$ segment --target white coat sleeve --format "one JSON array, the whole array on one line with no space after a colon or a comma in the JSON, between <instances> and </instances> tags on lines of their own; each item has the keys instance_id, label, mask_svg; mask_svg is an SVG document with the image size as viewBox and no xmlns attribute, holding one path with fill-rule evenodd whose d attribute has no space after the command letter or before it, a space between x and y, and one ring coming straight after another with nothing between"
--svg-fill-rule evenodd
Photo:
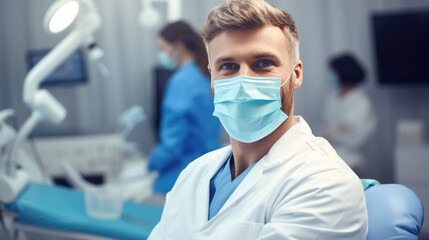
<instances>
[{"instance_id":1,"label":"white coat sleeve","mask_svg":"<svg viewBox=\"0 0 429 240\"><path fill-rule=\"evenodd\" d=\"M148 239L149 240L163 240L161 233L161 227L162 229L161 223L158 223L152 231Z\"/></svg>"},{"instance_id":2,"label":"white coat sleeve","mask_svg":"<svg viewBox=\"0 0 429 240\"><path fill-rule=\"evenodd\" d=\"M175 183L171 191L167 193L166 198L165 207L164 205L163 211L160 222L158 223L152 231L148 239L149 240L166 240L166 228L168 228L169 224L173 224L178 219L170 219L166 217L169 213L177 211L177 206L178 196L183 196L182 191L182 187L184 183L188 179L190 171L192 172L193 167L198 160L196 160L189 164L181 173Z\"/></svg>"},{"instance_id":3,"label":"white coat sleeve","mask_svg":"<svg viewBox=\"0 0 429 240\"><path fill-rule=\"evenodd\" d=\"M333 170L319 173L297 184L292 188L283 192L283 196L277 196L271 213L259 234L257 240L274 240L278 239L299 240L328 239L333 240L337 239L360 240L366 239L367 229L367 215L363 189L358 180L352 177L344 178L344 174L350 174L337 170Z\"/></svg>"}]
</instances>

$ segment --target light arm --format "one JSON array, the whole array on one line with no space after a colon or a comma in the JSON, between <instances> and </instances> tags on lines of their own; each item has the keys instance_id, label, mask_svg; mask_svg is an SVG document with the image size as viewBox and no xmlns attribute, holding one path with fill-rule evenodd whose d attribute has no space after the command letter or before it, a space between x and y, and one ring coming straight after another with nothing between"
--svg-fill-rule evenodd
<instances>
[{"instance_id":1,"label":"light arm","mask_svg":"<svg viewBox=\"0 0 429 240\"><path fill-rule=\"evenodd\" d=\"M85 14L77 25L74 31L70 33L38 63L32 68L25 78L23 96L24 101L33 111L33 113L20 130L16 139L13 145L9 160L9 172L14 175L14 164L17 163L18 152L23 142L40 121L47 119L55 123L63 121L66 115L66 110L62 104L46 90L39 90L40 83L47 77L71 55L81 46L91 39L93 32L98 29L101 24L101 20L99 16L96 12L90 12ZM90 8L93 5L89 4Z\"/></svg>"},{"instance_id":2,"label":"light arm","mask_svg":"<svg viewBox=\"0 0 429 240\"><path fill-rule=\"evenodd\" d=\"M83 44L85 40L89 38L92 31L77 29L73 31L62 41L43 58L30 70L25 79L24 86L23 101L31 108L33 108L33 103L35 95L42 81L47 77L59 66Z\"/></svg>"}]
</instances>

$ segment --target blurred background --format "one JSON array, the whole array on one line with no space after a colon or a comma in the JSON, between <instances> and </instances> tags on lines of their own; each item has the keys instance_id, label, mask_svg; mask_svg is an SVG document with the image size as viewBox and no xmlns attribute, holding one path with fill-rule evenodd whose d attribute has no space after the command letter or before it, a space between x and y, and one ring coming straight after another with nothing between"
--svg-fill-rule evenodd
<instances>
[{"instance_id":1,"label":"blurred background","mask_svg":"<svg viewBox=\"0 0 429 240\"><path fill-rule=\"evenodd\" d=\"M300 41L300 54L303 65L304 78L302 87L295 92L295 115L302 115L312 128L315 135L323 135L323 118L326 100L335 91L335 87L327 81L330 71L329 62L332 57L346 52L358 59L365 72L365 81L360 87L368 95L377 123L372 134L366 139L361 151L366 162L359 176L376 179L383 183L399 182L412 188L427 205L429 200L429 178L426 173L429 169L429 108L429 60L421 55L428 56L429 0L310 0L306 1L292 0L267 0L272 4L290 13L297 24ZM48 84L44 86L67 108L67 117L62 124L41 123L32 133L33 137L51 137L74 136L111 133L117 131L119 115L133 105L141 105L146 115L146 121L131 133L130 138L144 155L148 155L157 142L158 136L159 107L166 78L158 65L158 34L162 26L168 23L169 10L165 1L152 1L151 6L161 15L159 21L148 20L148 25L138 20L143 7L143 0L95 0L103 25L94 35L98 45L104 52L104 63L111 73L105 76L99 73L89 60L85 49L81 50L76 58L85 73L72 84ZM63 39L67 33L56 35L49 34L42 28L43 16L53 0L0 0L0 110L11 107L16 111L15 116L10 122L13 127L19 128L32 112L22 101L23 81L37 56L41 56ZM182 0L177 14L199 31L210 9L223 1L217 0ZM393 26L402 29L398 34L389 35ZM223 137L223 144L227 144L227 138Z\"/></svg>"}]
</instances>

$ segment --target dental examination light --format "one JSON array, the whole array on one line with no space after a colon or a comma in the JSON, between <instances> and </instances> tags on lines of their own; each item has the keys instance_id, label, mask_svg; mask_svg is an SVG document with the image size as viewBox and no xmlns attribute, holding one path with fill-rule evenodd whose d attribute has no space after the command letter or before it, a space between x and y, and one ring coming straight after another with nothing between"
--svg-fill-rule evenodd
<instances>
[{"instance_id":1,"label":"dental examination light","mask_svg":"<svg viewBox=\"0 0 429 240\"><path fill-rule=\"evenodd\" d=\"M96 61L102 57L102 52L97 46L94 39L93 34L101 25L101 20L96 7L92 0L58 0L53 3L46 13L44 20L44 28L53 34L61 32L69 28L73 29L66 37L30 70L26 76L24 83L23 96L24 102L33 112L20 129L13 143L10 155L7 158L6 171L1 173L0 185L9 185L11 190L6 194L0 190L3 202L9 202L13 201L25 185L26 181L22 184L13 184L24 181L23 173L24 169L17 169L16 165L18 161L18 152L25 140L38 123L43 121L47 121L58 124L64 120L66 115L66 110L62 104L52 95L47 90L39 89L41 82L45 79L59 66L80 47L85 47L89 50L90 58Z\"/></svg>"},{"instance_id":2,"label":"dental examination light","mask_svg":"<svg viewBox=\"0 0 429 240\"><path fill-rule=\"evenodd\" d=\"M147 28L153 28L157 26L161 23L161 16L159 12L152 6L151 2L163 2L167 4L167 22L172 22L180 20L182 17L182 0L141 0L143 8L138 17L138 20L141 26Z\"/></svg>"},{"instance_id":3,"label":"dental examination light","mask_svg":"<svg viewBox=\"0 0 429 240\"><path fill-rule=\"evenodd\" d=\"M152 0L141 0L142 6L143 6L142 10L139 15L138 19L140 24L142 27L151 28L155 27L159 25L161 21L161 17L159 12L152 6L151 1Z\"/></svg>"}]
</instances>

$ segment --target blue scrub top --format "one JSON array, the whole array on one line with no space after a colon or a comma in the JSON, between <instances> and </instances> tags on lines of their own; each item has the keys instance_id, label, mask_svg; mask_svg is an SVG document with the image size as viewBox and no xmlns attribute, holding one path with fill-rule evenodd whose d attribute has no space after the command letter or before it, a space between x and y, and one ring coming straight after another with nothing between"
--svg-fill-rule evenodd
<instances>
[{"instance_id":1,"label":"blue scrub top","mask_svg":"<svg viewBox=\"0 0 429 240\"><path fill-rule=\"evenodd\" d=\"M220 147L220 123L218 119L212 116L214 110L213 99L211 92L210 79L202 73L194 61L190 61L185 64L172 75L167 84L163 99L161 108L160 141L152 152L149 159L149 170L157 170L159 174L154 186L154 192L159 193L167 193L173 186L181 171L192 161L204 154Z\"/></svg>"},{"instance_id":2,"label":"blue scrub top","mask_svg":"<svg viewBox=\"0 0 429 240\"><path fill-rule=\"evenodd\" d=\"M257 163L254 163L250 166L243 172L233 180L231 182L231 171L230 166L232 155L229 158L212 178L210 181L210 188L209 211L209 220L217 214L228 199L254 166Z\"/></svg>"}]
</instances>

